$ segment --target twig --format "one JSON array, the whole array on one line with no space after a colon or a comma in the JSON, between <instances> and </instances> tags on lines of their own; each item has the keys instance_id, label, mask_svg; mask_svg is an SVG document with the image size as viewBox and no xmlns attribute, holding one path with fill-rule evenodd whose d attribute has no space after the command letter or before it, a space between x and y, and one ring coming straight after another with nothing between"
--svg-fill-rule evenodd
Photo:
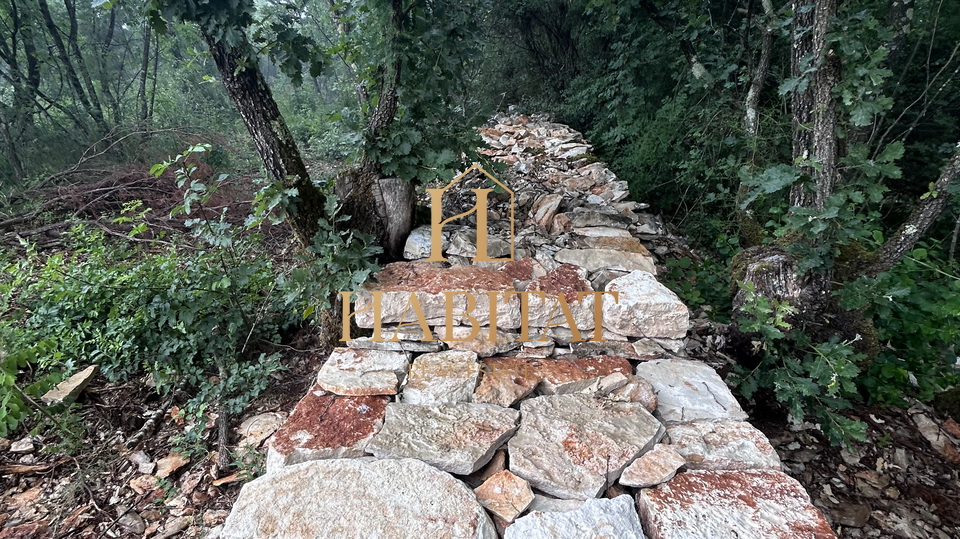
<instances>
[{"instance_id":1,"label":"twig","mask_svg":"<svg viewBox=\"0 0 960 539\"><path fill-rule=\"evenodd\" d=\"M153 430L158 422L166 413L173 404L173 397L176 391L173 391L167 401L149 417L142 427L131 437L126 441L125 445L132 450L147 434L149 432Z\"/></svg>"}]
</instances>

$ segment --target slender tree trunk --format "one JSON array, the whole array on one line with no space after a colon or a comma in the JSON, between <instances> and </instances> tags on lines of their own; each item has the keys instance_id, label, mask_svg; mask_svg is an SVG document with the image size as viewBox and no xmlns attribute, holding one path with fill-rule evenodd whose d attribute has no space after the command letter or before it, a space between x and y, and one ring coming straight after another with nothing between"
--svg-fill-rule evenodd
<instances>
[{"instance_id":1,"label":"slender tree trunk","mask_svg":"<svg viewBox=\"0 0 960 539\"><path fill-rule=\"evenodd\" d=\"M760 57L750 84L745 101L745 131L748 137L757 137L759 128L759 98L765 82L771 61L774 36L772 25L773 9L771 0L763 0L764 13L765 19L763 26L763 33Z\"/></svg>"},{"instance_id":2,"label":"slender tree trunk","mask_svg":"<svg viewBox=\"0 0 960 539\"><path fill-rule=\"evenodd\" d=\"M817 0L814 18L813 37L813 49L820 59L814 78L813 143L813 156L819 167L815 173L816 183L816 195L813 201L813 207L823 210L826 199L830 197L838 180L837 171L837 130L836 101L831 94L839 81L840 71L840 60L832 50L828 50L825 37L829 29L830 19L836 15L837 0Z\"/></svg>"},{"instance_id":3,"label":"slender tree trunk","mask_svg":"<svg viewBox=\"0 0 960 539\"><path fill-rule=\"evenodd\" d=\"M243 121L254 141L266 169L273 178L289 188L296 188L298 192L293 208L289 208L291 215L288 221L297 239L302 246L309 246L318 229L318 220L324 216L326 199L321 191L312 183L295 141L285 122L256 62L247 58L247 43L232 48L204 32L203 36L208 45L227 92L234 102Z\"/></svg>"},{"instance_id":4,"label":"slender tree trunk","mask_svg":"<svg viewBox=\"0 0 960 539\"><path fill-rule=\"evenodd\" d=\"M890 269L908 252L913 249L914 245L929 228L945 208L951 197L948 187L960 177L960 149L958 149L934 184L933 189L925 195L909 217L883 245L877 254L877 261L870 269L869 274L874 275Z\"/></svg>"},{"instance_id":5,"label":"slender tree trunk","mask_svg":"<svg viewBox=\"0 0 960 539\"><path fill-rule=\"evenodd\" d=\"M808 79L805 87L796 89L791 96L792 122L792 154L794 162L805 161L812 157L813 133L812 129L814 105L813 83L805 71L816 63L812 31L814 19L814 0L794 0L793 9L791 60L791 77L795 78L804 77ZM805 183L801 182L791 187L790 202L792 206L808 206L815 196L806 189ZM812 178L815 172L813 167L806 166L801 169L802 173Z\"/></svg>"},{"instance_id":6,"label":"slender tree trunk","mask_svg":"<svg viewBox=\"0 0 960 539\"><path fill-rule=\"evenodd\" d=\"M139 89L138 92L138 100L140 107L139 123L144 127L148 116L148 110L147 81L149 74L150 49L151 41L151 25L148 21L144 26L142 55L141 59Z\"/></svg>"},{"instance_id":7,"label":"slender tree trunk","mask_svg":"<svg viewBox=\"0 0 960 539\"><path fill-rule=\"evenodd\" d=\"M13 177L16 184L22 184L26 176L25 170L19 155L18 148L14 139L9 129L9 125L4 121L0 119L0 139L2 139L4 149L7 160L13 170Z\"/></svg>"}]
</instances>

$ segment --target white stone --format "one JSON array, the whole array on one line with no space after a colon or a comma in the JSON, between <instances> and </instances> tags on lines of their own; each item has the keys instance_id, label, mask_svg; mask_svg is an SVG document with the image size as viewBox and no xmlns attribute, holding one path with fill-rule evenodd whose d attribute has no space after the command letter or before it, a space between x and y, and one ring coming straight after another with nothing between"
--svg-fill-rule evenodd
<instances>
[{"instance_id":1,"label":"white stone","mask_svg":"<svg viewBox=\"0 0 960 539\"><path fill-rule=\"evenodd\" d=\"M563 249L554 256L559 263L569 263L582 267L591 272L607 268L628 271L640 270L656 275L656 269L651 257L642 254L612 249Z\"/></svg>"},{"instance_id":2,"label":"white stone","mask_svg":"<svg viewBox=\"0 0 960 539\"><path fill-rule=\"evenodd\" d=\"M764 434L748 423L736 421L737 422L696 422L680 425L669 426L667 430L672 446L686 459L688 469L723 470L767 469L781 470L780 459Z\"/></svg>"},{"instance_id":3,"label":"white stone","mask_svg":"<svg viewBox=\"0 0 960 539\"><path fill-rule=\"evenodd\" d=\"M440 352L424 354L418 357L411 366L402 393L402 402L412 404L433 404L467 402L471 400L480 370L476 352L448 350Z\"/></svg>"},{"instance_id":4,"label":"white stone","mask_svg":"<svg viewBox=\"0 0 960 539\"><path fill-rule=\"evenodd\" d=\"M409 364L410 354L406 352L343 348L336 348L321 368L317 380L323 389L339 395L383 395L396 394L398 386L405 376Z\"/></svg>"},{"instance_id":5,"label":"white stone","mask_svg":"<svg viewBox=\"0 0 960 539\"><path fill-rule=\"evenodd\" d=\"M286 467L274 474L261 477L244 485L220 535L220 539L314 539L318 538L357 539L416 539L450 537L469 539L497 539L494 526L470 489L453 477L417 460L336 459L310 462Z\"/></svg>"},{"instance_id":6,"label":"white stone","mask_svg":"<svg viewBox=\"0 0 960 539\"><path fill-rule=\"evenodd\" d=\"M657 281L651 273L643 271L632 271L631 273L613 280L606 285L605 290L618 292L617 300L607 293L603 297L603 324L605 328L619 334L636 337L683 339L687 332L690 312L678 296Z\"/></svg>"},{"instance_id":7,"label":"white stone","mask_svg":"<svg viewBox=\"0 0 960 539\"><path fill-rule=\"evenodd\" d=\"M533 487L560 498L571 499L589 499L597 496L617 480L624 468L638 456L652 447L663 436L664 428L641 404L609 401L581 394L545 396L521 401L522 418L520 428L508 444L511 471L529 481Z\"/></svg>"},{"instance_id":8,"label":"white stone","mask_svg":"<svg viewBox=\"0 0 960 539\"><path fill-rule=\"evenodd\" d=\"M743 539L747 538L822 539L836 539L835 535L818 509L812 505L806 492L798 481L778 471L752 470L748 471L695 471L678 474L674 479L655 488L641 490L637 497L637 504L644 528L652 539Z\"/></svg>"},{"instance_id":9,"label":"white stone","mask_svg":"<svg viewBox=\"0 0 960 539\"><path fill-rule=\"evenodd\" d=\"M381 458L416 458L445 471L462 475L471 474L489 462L495 451L517 430L518 411L489 404L458 403L454 404L420 405L392 403L387 406L386 415L383 426L366 447L367 452Z\"/></svg>"},{"instance_id":10,"label":"white stone","mask_svg":"<svg viewBox=\"0 0 960 539\"><path fill-rule=\"evenodd\" d=\"M563 512L576 510L583 505L584 500L567 500L550 497L539 494L535 494L533 500L528 508L529 514L535 511L546 512Z\"/></svg>"},{"instance_id":11,"label":"white stone","mask_svg":"<svg viewBox=\"0 0 960 539\"><path fill-rule=\"evenodd\" d=\"M726 384L712 368L702 362L678 359L664 359L640 363L636 369L636 375L644 379L654 386L657 393L657 404L656 415L668 424L686 423L696 421L740 421L748 418Z\"/></svg>"},{"instance_id":12,"label":"white stone","mask_svg":"<svg viewBox=\"0 0 960 539\"><path fill-rule=\"evenodd\" d=\"M621 485L644 488L652 486L668 481L673 478L678 470L687 462L672 446L664 444L657 444L652 450L644 454L625 469L619 481Z\"/></svg>"},{"instance_id":13,"label":"white stone","mask_svg":"<svg viewBox=\"0 0 960 539\"><path fill-rule=\"evenodd\" d=\"M429 225L423 225L413 230L408 237L406 241L403 253L403 257L408 260L428 258L431 256L431 235L432 227ZM447 235L444 234L441 247L444 251L448 246Z\"/></svg>"},{"instance_id":14,"label":"white stone","mask_svg":"<svg viewBox=\"0 0 960 539\"><path fill-rule=\"evenodd\" d=\"M631 496L622 495L612 499L591 499L586 501L577 509L561 512L548 512L534 511L516 520L505 532L503 539L645 539Z\"/></svg>"}]
</instances>

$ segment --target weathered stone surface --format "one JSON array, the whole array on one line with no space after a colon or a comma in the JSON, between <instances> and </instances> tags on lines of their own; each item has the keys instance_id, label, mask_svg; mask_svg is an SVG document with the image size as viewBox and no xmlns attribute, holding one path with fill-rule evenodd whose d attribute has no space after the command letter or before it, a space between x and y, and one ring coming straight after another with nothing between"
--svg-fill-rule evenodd
<instances>
[{"instance_id":1,"label":"weathered stone surface","mask_svg":"<svg viewBox=\"0 0 960 539\"><path fill-rule=\"evenodd\" d=\"M706 364L696 361L677 359L665 359L641 363L637 366L636 374L654 386L658 401L656 415L669 424L684 423L696 421L738 421L746 419L746 415L726 385L716 372Z\"/></svg>"},{"instance_id":2,"label":"weathered stone surface","mask_svg":"<svg viewBox=\"0 0 960 539\"><path fill-rule=\"evenodd\" d=\"M678 474L674 479L655 488L642 490L637 497L638 506L645 529L652 539L714 539L753 538L776 539L835 539L835 535L818 509L811 504L809 498L799 482L778 471L752 470L748 471L695 471Z\"/></svg>"},{"instance_id":3,"label":"weathered stone surface","mask_svg":"<svg viewBox=\"0 0 960 539\"><path fill-rule=\"evenodd\" d=\"M573 229L573 233L582 238L632 238L630 232L621 228L601 227L587 227L585 228L577 228Z\"/></svg>"},{"instance_id":4,"label":"weathered stone surface","mask_svg":"<svg viewBox=\"0 0 960 539\"><path fill-rule=\"evenodd\" d=\"M593 249L601 249L622 251L639 254L645 256L652 256L643 244L638 239L628 235L627 237L617 236L585 236L577 238L576 243L584 248Z\"/></svg>"},{"instance_id":5,"label":"weathered stone surface","mask_svg":"<svg viewBox=\"0 0 960 539\"><path fill-rule=\"evenodd\" d=\"M286 466L313 460L363 456L368 442L382 425L387 404L391 398L387 396L340 396L324 392L317 383L298 403L290 417L267 443L266 473L273 473Z\"/></svg>"},{"instance_id":6,"label":"weathered stone surface","mask_svg":"<svg viewBox=\"0 0 960 539\"><path fill-rule=\"evenodd\" d=\"M637 376L631 376L623 387L613 391L609 397L613 400L620 400L641 403L649 412L653 413L657 407L657 397L655 388L648 382L642 378Z\"/></svg>"},{"instance_id":7,"label":"weathered stone surface","mask_svg":"<svg viewBox=\"0 0 960 539\"><path fill-rule=\"evenodd\" d=\"M603 213L592 211L578 211L571 213L567 213L573 227L576 228L597 227L626 228L631 224L631 220L623 215Z\"/></svg>"},{"instance_id":8,"label":"weathered stone surface","mask_svg":"<svg viewBox=\"0 0 960 539\"><path fill-rule=\"evenodd\" d=\"M509 407L519 400L531 394L536 388L541 379L533 364L536 360L528 358L502 357L485 358L481 363L482 377L473 397L473 402L492 404L503 407Z\"/></svg>"},{"instance_id":9,"label":"weathered stone surface","mask_svg":"<svg viewBox=\"0 0 960 539\"><path fill-rule=\"evenodd\" d=\"M686 460L672 446L664 444L656 444L654 448L641 456L625 469L619 480L621 485L644 488L652 486L668 481L673 478L679 469L686 464Z\"/></svg>"},{"instance_id":10,"label":"weathered stone surface","mask_svg":"<svg viewBox=\"0 0 960 539\"><path fill-rule=\"evenodd\" d=\"M283 468L280 472L259 478L244 485L223 528L220 539L315 539L319 537L345 539L415 539L432 538L497 539L494 526L470 489L453 477L417 460L334 459L310 462Z\"/></svg>"},{"instance_id":11,"label":"weathered stone surface","mask_svg":"<svg viewBox=\"0 0 960 539\"><path fill-rule=\"evenodd\" d=\"M414 229L410 234L406 240L403 253L403 257L408 260L413 260L431 257L431 239L432 227L429 225L424 225ZM449 245L448 239L448 235L444 233L440 248L445 251Z\"/></svg>"},{"instance_id":12,"label":"weathered stone surface","mask_svg":"<svg viewBox=\"0 0 960 539\"><path fill-rule=\"evenodd\" d=\"M468 258L472 258L477 257L476 239L477 239L475 230L469 229L465 229L455 233L452 238L447 253L451 255L462 256ZM501 258L510 254L510 244L499 237L493 236L488 236L487 243L487 256L490 258Z\"/></svg>"},{"instance_id":13,"label":"weathered stone surface","mask_svg":"<svg viewBox=\"0 0 960 539\"><path fill-rule=\"evenodd\" d=\"M495 331L495 339L490 340L490 327L481 327L477 335L471 338L472 326L451 326L452 335L448 335L448 328L444 326L437 326L435 330L437 337L451 349L469 351L473 352L480 357L488 357L503 353L519 347L520 343L516 342L516 334L499 330ZM447 336L454 337L448 340Z\"/></svg>"},{"instance_id":14,"label":"weathered stone surface","mask_svg":"<svg viewBox=\"0 0 960 539\"><path fill-rule=\"evenodd\" d=\"M681 425L669 426L667 430L673 448L686 459L688 469L697 470L713 470L782 469L778 455L764 434L747 422L694 422Z\"/></svg>"},{"instance_id":15,"label":"weathered stone surface","mask_svg":"<svg viewBox=\"0 0 960 539\"><path fill-rule=\"evenodd\" d=\"M559 512L555 511L549 512L534 511L519 519L505 531L504 539L645 539L634 505L630 496L623 495L612 499L591 499L584 501L578 509Z\"/></svg>"},{"instance_id":16,"label":"weathered stone surface","mask_svg":"<svg viewBox=\"0 0 960 539\"><path fill-rule=\"evenodd\" d=\"M377 350L412 352L434 352L442 350L442 343L439 341L421 341L401 340L397 341L389 340L392 336L392 332L384 332L380 341L375 341L368 337L356 337L351 340L346 342L346 346L350 348L355 348Z\"/></svg>"},{"instance_id":17,"label":"weathered stone surface","mask_svg":"<svg viewBox=\"0 0 960 539\"><path fill-rule=\"evenodd\" d=\"M603 323L605 328L625 336L680 339L686 335L690 312L680 299L671 291L657 281L651 273L643 271L632 271L631 273L611 281L606 285L606 291L618 291L618 298L616 302L609 294L603 296Z\"/></svg>"},{"instance_id":18,"label":"weathered stone surface","mask_svg":"<svg viewBox=\"0 0 960 539\"><path fill-rule=\"evenodd\" d=\"M448 350L440 352L425 354L418 357L411 366L402 393L402 402L412 404L433 404L469 402L476 387L479 370L476 353L468 351Z\"/></svg>"},{"instance_id":19,"label":"weathered stone surface","mask_svg":"<svg viewBox=\"0 0 960 539\"><path fill-rule=\"evenodd\" d=\"M383 427L367 446L367 452L381 458L416 458L445 471L462 475L473 473L488 462L496 451L517 429L518 411L487 404L458 403L454 404L420 405L393 403L387 406L386 415Z\"/></svg>"},{"instance_id":20,"label":"weathered stone surface","mask_svg":"<svg viewBox=\"0 0 960 539\"><path fill-rule=\"evenodd\" d=\"M631 375L632 365L624 358L615 356L599 355L598 356L569 359L548 359L531 363L532 367L541 379L537 389L539 393L548 395L556 393L559 388L571 383L591 380L604 377L614 373L619 373L627 376Z\"/></svg>"},{"instance_id":21,"label":"weathered stone surface","mask_svg":"<svg viewBox=\"0 0 960 539\"><path fill-rule=\"evenodd\" d=\"M410 354L405 352L364 349L336 348L321 368L317 379L322 389L340 395L387 395L396 394L398 386L405 376L409 364Z\"/></svg>"},{"instance_id":22,"label":"weathered stone surface","mask_svg":"<svg viewBox=\"0 0 960 539\"><path fill-rule=\"evenodd\" d=\"M611 249L563 249L556 254L555 258L558 262L571 264L582 267L591 272L605 268L622 269L628 271L640 270L656 275L656 269L651 257L637 253Z\"/></svg>"},{"instance_id":23,"label":"weathered stone surface","mask_svg":"<svg viewBox=\"0 0 960 539\"><path fill-rule=\"evenodd\" d=\"M503 470L491 476L481 485L475 491L479 503L494 514L508 522L513 522L517 516L527 509L532 502L534 496L528 482L507 470Z\"/></svg>"},{"instance_id":24,"label":"weathered stone surface","mask_svg":"<svg viewBox=\"0 0 960 539\"><path fill-rule=\"evenodd\" d=\"M605 376L587 379L558 385L554 390L554 394L566 394L583 393L601 396L607 395L612 392L625 386L629 380L628 376L619 372L615 372Z\"/></svg>"},{"instance_id":25,"label":"weathered stone surface","mask_svg":"<svg viewBox=\"0 0 960 539\"><path fill-rule=\"evenodd\" d=\"M528 509L528 514L535 511L546 512L563 512L576 510L583 505L584 500L567 500L550 497L539 494L534 494L534 498Z\"/></svg>"},{"instance_id":26,"label":"weathered stone surface","mask_svg":"<svg viewBox=\"0 0 960 539\"><path fill-rule=\"evenodd\" d=\"M261 443L273 434L282 426L286 419L286 415L274 412L269 412L249 417L245 419L237 430L237 434L241 437L238 447L242 448L247 445L257 448L261 445Z\"/></svg>"},{"instance_id":27,"label":"weathered stone surface","mask_svg":"<svg viewBox=\"0 0 960 539\"><path fill-rule=\"evenodd\" d=\"M86 368L76 373L66 380L62 381L56 386L41 397L42 402L49 405L54 404L73 402L92 380L96 374L99 368L97 365L91 365Z\"/></svg>"},{"instance_id":28,"label":"weathered stone surface","mask_svg":"<svg viewBox=\"0 0 960 539\"><path fill-rule=\"evenodd\" d=\"M508 444L511 471L529 481L533 487L557 497L571 499L589 499L597 496L610 484L616 481L625 467L659 440L664 432L663 426L638 403L613 402L586 395L553 395L524 400L521 404L522 419L520 428Z\"/></svg>"},{"instance_id":29,"label":"weathered stone surface","mask_svg":"<svg viewBox=\"0 0 960 539\"><path fill-rule=\"evenodd\" d=\"M563 193L554 193L542 196L535 202L530 211L530 218L537 224L545 228L549 228L563 198Z\"/></svg>"}]
</instances>

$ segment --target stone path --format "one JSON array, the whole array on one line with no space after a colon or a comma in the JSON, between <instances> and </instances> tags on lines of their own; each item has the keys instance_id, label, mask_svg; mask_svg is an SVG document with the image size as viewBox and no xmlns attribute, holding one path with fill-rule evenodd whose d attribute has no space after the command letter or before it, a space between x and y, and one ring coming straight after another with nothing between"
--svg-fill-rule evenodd
<instances>
[{"instance_id":1,"label":"stone path","mask_svg":"<svg viewBox=\"0 0 960 539\"><path fill-rule=\"evenodd\" d=\"M511 165L501 179L515 194L515 254L513 262L476 262L475 213L463 223L444 226L444 251L451 264L430 262L430 227L415 230L406 244L406 262L388 265L358 295L355 312L380 300L382 342L361 337L334 351L321 370L316 383L268 443L267 474L245 485L219 536L223 539L404 538L651 538L774 538L823 539L836 537L799 483L780 471L780 462L765 436L751 425L728 388L711 367L682 357L689 322L687 307L655 278L655 258L644 245L666 232L656 217L642 212L646 205L628 201L627 185L593 157L581 135L565 126L519 116L501 116L482 131L488 157ZM509 196L495 191L488 207L491 258L510 254ZM472 188L489 188L486 177L466 177L444 204L445 216L473 208ZM471 291L480 299L473 307L462 293L451 298L457 313L470 312L480 330L476 333L469 318L447 316L445 291ZM424 342L411 294L435 340ZM360 327L374 327L372 308L354 318ZM512 291L543 292L523 297ZM601 332L605 342L590 342Z\"/></svg>"}]
</instances>

